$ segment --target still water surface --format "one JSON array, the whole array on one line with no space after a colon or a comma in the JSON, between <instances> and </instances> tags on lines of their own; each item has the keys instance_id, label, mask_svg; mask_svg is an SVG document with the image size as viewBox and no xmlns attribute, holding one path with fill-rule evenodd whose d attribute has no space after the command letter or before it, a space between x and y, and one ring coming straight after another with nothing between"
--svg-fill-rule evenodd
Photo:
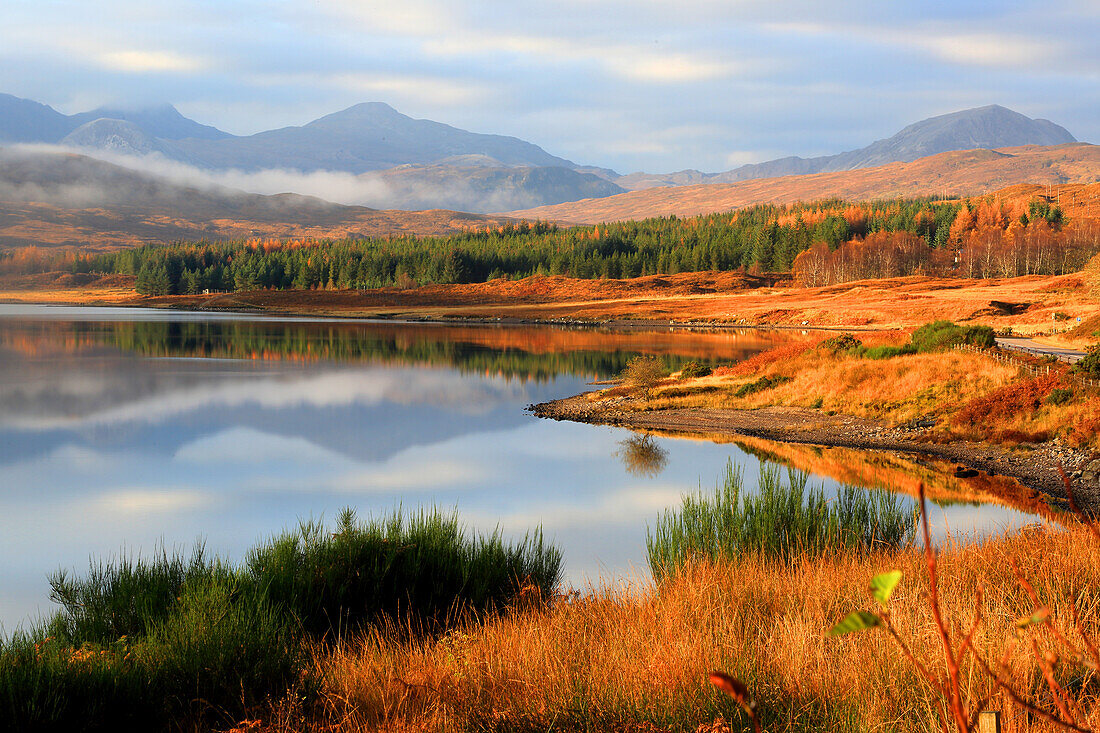
<instances>
[{"instance_id":1,"label":"still water surface","mask_svg":"<svg viewBox=\"0 0 1100 733\"><path fill-rule=\"evenodd\" d=\"M533 419L524 406L590 389L589 382L616 374L635 353L655 354L674 369L690 358L711 364L735 362L792 337L788 334L753 331L694 332L581 330L549 327L406 324L120 309L0 305L0 628L7 633L51 612L46 575L60 567L84 571L90 559L153 551L159 544L187 550L200 539L212 553L238 560L256 541L308 518L330 518L349 505L362 515L433 504L457 510L470 527L520 536L537 524L564 550L567 577L574 585L645 572L645 524L700 485L710 488L730 460L744 469L747 486L754 486L760 461L736 445L656 437L667 458L659 471L640 472L623 459L628 430ZM1028 516L1000 506L947 505L939 514L952 529L986 532L1031 521ZM819 475L811 481L835 488L835 480Z\"/></svg>"}]
</instances>

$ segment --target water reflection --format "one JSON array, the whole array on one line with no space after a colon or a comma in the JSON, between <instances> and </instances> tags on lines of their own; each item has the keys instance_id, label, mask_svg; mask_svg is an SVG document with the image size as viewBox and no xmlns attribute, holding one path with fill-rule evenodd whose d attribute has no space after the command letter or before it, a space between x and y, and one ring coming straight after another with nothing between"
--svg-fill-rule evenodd
<instances>
[{"instance_id":1,"label":"water reflection","mask_svg":"<svg viewBox=\"0 0 1100 733\"><path fill-rule=\"evenodd\" d=\"M633 435L619 442L616 454L623 462L628 473L636 476L655 477L663 470L668 459L668 453L650 435Z\"/></svg>"},{"instance_id":2,"label":"water reflection","mask_svg":"<svg viewBox=\"0 0 1100 733\"><path fill-rule=\"evenodd\" d=\"M85 568L89 557L151 550L159 543L185 548L202 536L212 552L239 559L253 543L303 518L332 517L346 505L365 515L433 503L456 508L471 526L520 536L537 523L564 549L571 582L643 569L645 523L700 484L709 485L730 459L744 466L747 486L755 485L760 444L722 445L657 436L639 439L625 430L539 420L522 412L526 404L580 392L592 378L612 375L636 354L654 354L673 367L687 360L715 363L742 359L789 337L757 332L684 333L390 324L99 309L0 306L0 549L7 561L0 571L0 622L7 629L48 609L46 575L59 567ZM958 515L979 509L950 506L952 523L987 519ZM630 445L636 471L624 471L624 445Z\"/></svg>"}]
</instances>

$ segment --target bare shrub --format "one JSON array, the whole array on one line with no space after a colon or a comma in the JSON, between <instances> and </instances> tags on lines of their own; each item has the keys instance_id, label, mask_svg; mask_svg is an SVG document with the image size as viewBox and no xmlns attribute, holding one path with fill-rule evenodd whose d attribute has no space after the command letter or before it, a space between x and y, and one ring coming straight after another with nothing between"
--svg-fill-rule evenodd
<instances>
[{"instance_id":1,"label":"bare shrub","mask_svg":"<svg viewBox=\"0 0 1100 733\"><path fill-rule=\"evenodd\" d=\"M623 382L637 391L648 397L655 386L667 376L667 371L657 358L652 356L635 356L628 363L621 375Z\"/></svg>"}]
</instances>

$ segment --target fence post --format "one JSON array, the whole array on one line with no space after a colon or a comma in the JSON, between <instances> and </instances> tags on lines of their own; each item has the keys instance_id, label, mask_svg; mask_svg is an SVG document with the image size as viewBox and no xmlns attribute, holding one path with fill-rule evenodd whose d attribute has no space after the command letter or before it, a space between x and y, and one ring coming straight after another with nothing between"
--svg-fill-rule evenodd
<instances>
[{"instance_id":1,"label":"fence post","mask_svg":"<svg viewBox=\"0 0 1100 733\"><path fill-rule=\"evenodd\" d=\"M983 711L979 713L977 729L978 733L1001 733L1001 728L1000 713L997 711Z\"/></svg>"}]
</instances>

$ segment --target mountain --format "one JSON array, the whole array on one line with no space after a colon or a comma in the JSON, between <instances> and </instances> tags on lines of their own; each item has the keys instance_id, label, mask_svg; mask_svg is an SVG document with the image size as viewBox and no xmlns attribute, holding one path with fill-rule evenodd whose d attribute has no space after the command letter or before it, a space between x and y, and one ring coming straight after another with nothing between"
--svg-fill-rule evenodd
<instances>
[{"instance_id":1,"label":"mountain","mask_svg":"<svg viewBox=\"0 0 1100 733\"><path fill-rule=\"evenodd\" d=\"M56 143L78 125L64 115L43 104L6 94L0 94L0 142L17 143L30 143L37 142Z\"/></svg>"},{"instance_id":2,"label":"mountain","mask_svg":"<svg viewBox=\"0 0 1100 733\"><path fill-rule=\"evenodd\" d=\"M6 94L0 94L0 143L58 143L83 125L103 118L130 123L148 137L169 140L188 138L212 140L224 139L233 136L216 128L198 123L182 115L171 105L166 104L147 108L128 110L102 108L74 115L65 115L44 104Z\"/></svg>"},{"instance_id":3,"label":"mountain","mask_svg":"<svg viewBox=\"0 0 1100 733\"><path fill-rule=\"evenodd\" d=\"M873 168L771 178L760 178L733 183L659 187L637 190L609 197L508 212L509 217L573 223L593 223L675 215L685 216L728 211L765 202L778 204L834 198L865 200L905 197L976 196L1017 184L1089 184L1100 181L1100 146L1079 143L1054 146L1028 146L990 150L976 149L943 153L909 162L895 162Z\"/></svg>"},{"instance_id":4,"label":"mountain","mask_svg":"<svg viewBox=\"0 0 1100 733\"><path fill-rule=\"evenodd\" d=\"M150 136L167 140L178 140L188 138L206 140L220 140L235 137L212 126L201 124L184 116L173 106L168 103L156 106L129 110L103 107L84 113L73 115L70 119L82 124L99 119L108 119L119 120L131 123Z\"/></svg>"},{"instance_id":5,"label":"mountain","mask_svg":"<svg viewBox=\"0 0 1100 733\"><path fill-rule=\"evenodd\" d=\"M150 136L143 128L134 123L118 119L106 118L97 118L78 127L60 140L57 144L67 147L92 150L119 155L142 156L152 153L158 153L178 159L180 154L169 141Z\"/></svg>"},{"instance_id":6,"label":"mountain","mask_svg":"<svg viewBox=\"0 0 1100 733\"><path fill-rule=\"evenodd\" d=\"M907 162L949 151L979 149L992 149L1030 145L1050 146L1076 142L1075 138L1065 129L1046 119L1032 119L999 105L990 105L934 117L909 125L891 137L877 141L863 148L834 155L813 158L787 157L758 164L745 165L733 170L714 174L704 174L697 171L682 171L665 175L633 174L614 180L619 185L632 191L659 186L711 183L730 183L753 179L853 170L897 162Z\"/></svg>"},{"instance_id":7,"label":"mountain","mask_svg":"<svg viewBox=\"0 0 1100 733\"><path fill-rule=\"evenodd\" d=\"M713 174L690 170L666 174L635 173L624 177L611 170L580 166L515 137L471 132L438 122L410 117L381 102L362 103L299 126L293 126L237 137L185 117L170 105L135 110L103 108L67 117L39 103L0 94L0 141L56 143L141 169L145 156L158 155L208 172L235 171L236 180L247 180L248 175L272 172L291 189L310 190L309 175L332 172L357 175L359 186L344 188L344 203L381 208L450 208L481 212L537 208L658 187L734 183L753 179L838 172L909 161L954 150L993 149L1025 145L1059 145L1076 141L1069 132L1050 121L1030 118L995 104L926 119L861 149L815 158L788 157Z\"/></svg>"},{"instance_id":8,"label":"mountain","mask_svg":"<svg viewBox=\"0 0 1100 733\"><path fill-rule=\"evenodd\" d=\"M381 211L364 207L338 205L312 197L294 194L258 195L223 187L186 185L81 155L0 148L0 248L33 244L43 246L76 246L86 249L106 249L179 240L263 237L286 238L336 238L391 234L446 234L503 223L503 219L441 210L417 212Z\"/></svg>"},{"instance_id":9,"label":"mountain","mask_svg":"<svg viewBox=\"0 0 1100 733\"><path fill-rule=\"evenodd\" d=\"M381 186L360 186L368 198L346 201L367 206L410 209L445 208L479 212L545 205L624 192L611 180L619 174L605 169L581 167L516 137L475 133L430 120L414 119L381 102L363 103L306 124L237 137L186 118L170 105L134 110L102 108L68 117L35 102L3 95L0 99L0 141L56 143L92 155L104 155L116 163L121 155L135 159L124 163L140 169L143 157L154 154L204 170L255 173L266 171L313 173L334 171L368 177L362 183L381 182Z\"/></svg>"},{"instance_id":10,"label":"mountain","mask_svg":"<svg viewBox=\"0 0 1100 733\"><path fill-rule=\"evenodd\" d=\"M439 207L480 213L553 204L590 198L598 198L625 192L623 188L596 175L561 167L500 167L498 163L476 158L472 161L462 160L460 165L403 166L361 175L362 179L377 182L384 193L377 194L375 199L382 206L407 209L418 209Z\"/></svg>"},{"instance_id":11,"label":"mountain","mask_svg":"<svg viewBox=\"0 0 1100 733\"><path fill-rule=\"evenodd\" d=\"M513 137L468 132L442 123L408 117L384 103L374 102L360 104L320 118L303 126L282 128L244 137L213 141L191 139L180 143L181 149L211 169L233 168L248 171L276 168L287 168L304 171L328 170L360 173L408 164L431 164L453 156L476 155L488 156L503 166L545 166L573 168L572 162L549 154L538 146Z\"/></svg>"}]
</instances>

